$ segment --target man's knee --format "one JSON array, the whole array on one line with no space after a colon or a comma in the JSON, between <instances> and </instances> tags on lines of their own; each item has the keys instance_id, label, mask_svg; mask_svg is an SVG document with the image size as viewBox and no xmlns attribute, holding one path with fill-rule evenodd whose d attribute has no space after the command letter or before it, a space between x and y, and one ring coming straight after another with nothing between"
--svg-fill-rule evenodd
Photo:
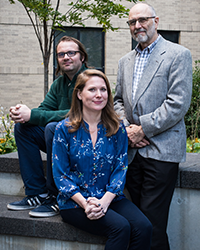
<instances>
[{"instance_id":1,"label":"man's knee","mask_svg":"<svg viewBox=\"0 0 200 250\"><path fill-rule=\"evenodd\" d=\"M14 127L14 131L15 133L25 128L22 127L25 127L21 125L24 125L20 123L16 123Z\"/></svg>"},{"instance_id":2,"label":"man's knee","mask_svg":"<svg viewBox=\"0 0 200 250\"><path fill-rule=\"evenodd\" d=\"M54 135L55 128L57 124L57 122L52 122L48 123L45 127L45 133L53 133Z\"/></svg>"},{"instance_id":3,"label":"man's knee","mask_svg":"<svg viewBox=\"0 0 200 250\"><path fill-rule=\"evenodd\" d=\"M16 123L14 127L14 133L15 137L21 137L26 134L27 126L25 126L25 124L20 123Z\"/></svg>"},{"instance_id":4,"label":"man's knee","mask_svg":"<svg viewBox=\"0 0 200 250\"><path fill-rule=\"evenodd\" d=\"M56 125L57 125L57 122L52 122L48 123L45 127L45 131L44 131L46 143L48 141L52 141L53 139L54 134Z\"/></svg>"}]
</instances>

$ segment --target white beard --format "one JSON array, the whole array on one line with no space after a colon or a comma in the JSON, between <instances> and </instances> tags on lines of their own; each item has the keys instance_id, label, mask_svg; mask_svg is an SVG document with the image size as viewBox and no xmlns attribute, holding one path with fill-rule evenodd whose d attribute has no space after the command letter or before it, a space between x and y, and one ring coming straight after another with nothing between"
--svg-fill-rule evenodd
<instances>
[{"instance_id":1,"label":"white beard","mask_svg":"<svg viewBox=\"0 0 200 250\"><path fill-rule=\"evenodd\" d=\"M139 43L144 43L148 40L148 36L146 34L144 35L138 34L138 35L135 40Z\"/></svg>"}]
</instances>

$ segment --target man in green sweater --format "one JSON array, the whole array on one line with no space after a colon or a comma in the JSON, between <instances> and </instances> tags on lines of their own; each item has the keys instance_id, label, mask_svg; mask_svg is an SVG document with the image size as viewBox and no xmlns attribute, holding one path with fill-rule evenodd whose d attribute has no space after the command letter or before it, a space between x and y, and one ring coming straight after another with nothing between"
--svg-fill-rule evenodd
<instances>
[{"instance_id":1,"label":"man in green sweater","mask_svg":"<svg viewBox=\"0 0 200 250\"><path fill-rule=\"evenodd\" d=\"M26 196L23 200L11 203L7 205L7 208L13 210L21 210L32 209L29 213L30 216L39 217L47 217L59 214L56 198L58 192L54 183L52 172L52 164L51 160L52 148L52 143L54 132L57 122L63 119L68 112L71 106L72 94L78 74L87 69L87 64L88 56L82 44L75 38L64 36L59 41L56 49L57 63L58 67L57 68L56 74L60 73L61 75L53 83L43 102L42 102L38 108L30 109L25 105L19 104L10 108L10 116L15 123L15 139L17 144L18 150L20 169L21 175L24 183ZM46 178L43 169L43 165L41 157L40 150L47 153L47 169Z\"/></svg>"}]
</instances>

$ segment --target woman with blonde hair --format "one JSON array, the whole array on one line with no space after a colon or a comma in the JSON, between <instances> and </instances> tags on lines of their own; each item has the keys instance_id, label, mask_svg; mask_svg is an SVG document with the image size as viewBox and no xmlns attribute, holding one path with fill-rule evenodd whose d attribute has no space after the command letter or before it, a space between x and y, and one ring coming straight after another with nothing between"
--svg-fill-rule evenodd
<instances>
[{"instance_id":1,"label":"woman with blonde hair","mask_svg":"<svg viewBox=\"0 0 200 250\"><path fill-rule=\"evenodd\" d=\"M61 215L64 221L78 228L93 234L100 235L107 237L105 249L110 250L149 250L150 246L152 227L150 222L140 210L130 201L124 196L123 191L125 183L128 164L127 156L128 140L125 128L114 111L112 95L108 79L102 72L94 69L88 69L78 76L73 95L71 108L66 119L59 123L56 128L53 144L53 174L55 183L59 191L59 194L57 199Z\"/></svg>"}]
</instances>

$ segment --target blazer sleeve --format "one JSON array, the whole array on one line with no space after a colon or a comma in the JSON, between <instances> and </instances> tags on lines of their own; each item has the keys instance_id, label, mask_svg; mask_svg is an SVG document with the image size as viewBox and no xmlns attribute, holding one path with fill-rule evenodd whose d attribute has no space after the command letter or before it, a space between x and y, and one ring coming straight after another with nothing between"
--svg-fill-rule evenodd
<instances>
[{"instance_id":1,"label":"blazer sleeve","mask_svg":"<svg viewBox=\"0 0 200 250\"><path fill-rule=\"evenodd\" d=\"M182 119L183 119L190 105L192 90L192 60L191 55L189 50L184 48L179 51L173 59L168 73L168 92L164 101L161 106L155 109L155 111L141 116L139 117L141 125L146 136L150 138L165 131L174 126ZM151 83L153 85L153 79Z\"/></svg>"},{"instance_id":2,"label":"blazer sleeve","mask_svg":"<svg viewBox=\"0 0 200 250\"><path fill-rule=\"evenodd\" d=\"M117 82L116 85L114 99L114 106L115 110L120 117L120 119L122 119L125 126L129 126L130 124L130 123L127 119L127 118L124 105L123 94L123 69L122 65L123 65L122 59L121 59L118 64Z\"/></svg>"}]
</instances>

